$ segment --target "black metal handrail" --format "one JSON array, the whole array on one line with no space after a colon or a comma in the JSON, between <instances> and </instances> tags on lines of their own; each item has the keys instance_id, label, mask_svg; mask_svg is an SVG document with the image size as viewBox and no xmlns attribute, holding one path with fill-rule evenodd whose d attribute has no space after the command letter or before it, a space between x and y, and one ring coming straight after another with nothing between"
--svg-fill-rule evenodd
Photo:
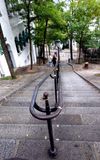
<instances>
[{"instance_id":1,"label":"black metal handrail","mask_svg":"<svg viewBox=\"0 0 100 160\"><path fill-rule=\"evenodd\" d=\"M59 76L59 80L57 80L58 79L57 74L58 76L58 68L57 66L50 72L49 72L47 76L36 86L34 92L33 90L33 94L30 106L30 111L33 116L38 119L43 120L53 119L54 117L58 116L62 109L61 96L61 91L60 78L60 74ZM41 107L37 105L36 101L39 89L42 85L49 77L54 78L52 79L56 79L56 80L55 84L56 85L57 85L57 90L58 91L55 91L57 95L57 99L55 105L55 107L50 108L50 113L53 113L49 115L40 115L36 113L35 109L36 109L41 112L45 112L46 114L46 109ZM54 74L54 75L51 74L55 73ZM58 84L57 84L56 83L58 82ZM56 90L56 88L54 89Z\"/></svg>"},{"instance_id":2,"label":"black metal handrail","mask_svg":"<svg viewBox=\"0 0 100 160\"><path fill-rule=\"evenodd\" d=\"M48 74L40 83L36 86L34 91L33 94L30 106L30 111L32 115L36 118L40 120L47 120L48 131L49 135L50 145L51 146L49 150L49 155L53 157L55 157L57 155L57 151L54 144L53 132L52 125L52 119L59 115L62 109L62 105L61 100L62 100L61 87L60 82L61 84L60 69L60 59L59 57L58 62L54 69L50 72ZM49 104L48 97L48 93L46 92L44 93L43 98L45 101L45 108L43 108L37 105L36 101L39 89L42 85L50 76L53 80L54 78L54 83L55 99L55 106L51 108ZM45 112L46 113L45 115L41 115L37 114L35 110L37 110L41 112ZM59 52L58 53L59 55Z\"/></svg>"}]
</instances>

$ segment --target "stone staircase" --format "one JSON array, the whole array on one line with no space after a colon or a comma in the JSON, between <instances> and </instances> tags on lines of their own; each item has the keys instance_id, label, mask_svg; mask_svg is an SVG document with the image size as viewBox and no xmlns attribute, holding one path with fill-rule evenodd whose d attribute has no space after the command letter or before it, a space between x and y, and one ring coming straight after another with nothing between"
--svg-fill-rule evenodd
<instances>
[{"instance_id":1,"label":"stone staircase","mask_svg":"<svg viewBox=\"0 0 100 160\"><path fill-rule=\"evenodd\" d=\"M57 118L53 119L53 129L54 135L55 145L58 151L56 159L59 160L100 160L100 92L94 88L74 73L72 71L69 66L62 66L62 70L61 75L62 79L63 109L61 113ZM29 107L32 95L34 88L41 80L43 77L42 75L41 77L16 92L9 97L1 104L0 109L0 160L10 159L13 158L21 160L48 160L52 159L48 156L47 151L50 148L48 135L47 124L45 121L41 121L36 119L31 115L29 111ZM54 103L54 93L53 91L54 83L50 77L40 89L37 101L39 105L44 106L44 102L42 99L43 93L48 90L50 103L51 107Z\"/></svg>"}]
</instances>

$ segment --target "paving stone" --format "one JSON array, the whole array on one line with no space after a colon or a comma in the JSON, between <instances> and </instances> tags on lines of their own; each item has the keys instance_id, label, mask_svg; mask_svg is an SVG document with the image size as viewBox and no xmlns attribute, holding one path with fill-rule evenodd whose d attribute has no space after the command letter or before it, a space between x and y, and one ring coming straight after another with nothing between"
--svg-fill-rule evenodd
<instances>
[{"instance_id":1,"label":"paving stone","mask_svg":"<svg viewBox=\"0 0 100 160\"><path fill-rule=\"evenodd\" d=\"M56 127L54 128L55 138L57 138L64 141L64 140L67 141L85 141L98 142L100 139L100 125L67 125L69 126L65 125L59 125L59 127Z\"/></svg>"},{"instance_id":2,"label":"paving stone","mask_svg":"<svg viewBox=\"0 0 100 160\"><path fill-rule=\"evenodd\" d=\"M57 147L57 154L56 158L53 159L61 160L67 160L65 159L70 160L95 160L94 158L93 151L92 149L93 145L92 143L76 142L58 141L60 142L55 142L55 146ZM48 160L46 159L51 160L52 158L48 156L47 152L50 147L48 145L48 141L33 141L25 140L27 141L22 141L20 142L18 150L16 156L17 157L24 159L24 158L28 160L36 160L34 159L41 160L39 159Z\"/></svg>"},{"instance_id":3,"label":"paving stone","mask_svg":"<svg viewBox=\"0 0 100 160\"><path fill-rule=\"evenodd\" d=\"M82 124L81 117L80 115L76 114L70 114L72 115L66 114L62 114L57 117L58 118L53 119L53 124L56 124L54 123L61 125L61 124L64 125L81 125Z\"/></svg>"},{"instance_id":4,"label":"paving stone","mask_svg":"<svg viewBox=\"0 0 100 160\"><path fill-rule=\"evenodd\" d=\"M17 150L19 142L17 139L17 141L12 139L0 139L0 160L3 160L7 158L14 157L15 157Z\"/></svg>"},{"instance_id":5,"label":"paving stone","mask_svg":"<svg viewBox=\"0 0 100 160\"><path fill-rule=\"evenodd\" d=\"M100 160L100 142L95 142L93 146L94 152L94 154L96 158L96 160Z\"/></svg>"},{"instance_id":6,"label":"paving stone","mask_svg":"<svg viewBox=\"0 0 100 160\"><path fill-rule=\"evenodd\" d=\"M100 114L99 113L95 114L96 113L92 114L87 114L81 115L82 124L83 124L90 125L88 124L93 125L100 125Z\"/></svg>"},{"instance_id":7,"label":"paving stone","mask_svg":"<svg viewBox=\"0 0 100 160\"><path fill-rule=\"evenodd\" d=\"M33 139L37 139L40 140L38 139L42 140L40 139L44 140L46 135L47 136L48 136L47 125L45 124L42 125L36 124L37 125L33 124L35 125L27 124L0 124L0 138L8 138L12 139L10 138L17 139L26 139L24 138L28 139L26 138L31 139L29 138Z\"/></svg>"}]
</instances>

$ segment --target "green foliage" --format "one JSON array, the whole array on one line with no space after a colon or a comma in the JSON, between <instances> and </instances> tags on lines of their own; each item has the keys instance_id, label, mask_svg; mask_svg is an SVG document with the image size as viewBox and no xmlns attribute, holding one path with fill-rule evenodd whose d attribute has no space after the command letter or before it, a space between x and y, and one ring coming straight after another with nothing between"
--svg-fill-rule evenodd
<instances>
[{"instance_id":1,"label":"green foliage","mask_svg":"<svg viewBox=\"0 0 100 160\"><path fill-rule=\"evenodd\" d=\"M12 80L12 77L11 76L8 76L0 78L0 80Z\"/></svg>"},{"instance_id":2,"label":"green foliage","mask_svg":"<svg viewBox=\"0 0 100 160\"><path fill-rule=\"evenodd\" d=\"M72 0L69 5L69 10L66 11L65 16L66 14L65 18L67 25L67 32L70 39L70 36L74 36L73 37L80 45L80 42L84 43L88 42L89 39L91 39L92 35L91 36L92 32L90 32L90 25L92 25L95 20L94 27L97 23L96 20L98 19L99 23L100 21L100 1L94 0L87 0L89 1L83 0L79 0L78 2L74 0ZM95 37L96 39L96 35L95 33Z\"/></svg>"},{"instance_id":3,"label":"green foliage","mask_svg":"<svg viewBox=\"0 0 100 160\"><path fill-rule=\"evenodd\" d=\"M58 39L58 36L61 40L63 38L61 29L65 24L65 23L62 16L63 14L62 15L63 11L63 8L62 10L63 3L59 3L59 6L57 3L57 5L52 1L48 0L44 0L43 2L42 0L40 4L39 1L35 1L35 5L34 3L33 7L35 15L37 15L38 19L35 22L35 34L34 39L36 44L38 44L38 45L43 43L44 39L44 33L46 28L46 40L45 42L49 44L51 42L56 39ZM47 27L46 25L46 21L48 21L47 23Z\"/></svg>"},{"instance_id":4,"label":"green foliage","mask_svg":"<svg viewBox=\"0 0 100 160\"><path fill-rule=\"evenodd\" d=\"M33 29L33 25L30 21L31 36L34 41L35 44L40 45L44 43L50 44L53 41L57 39L61 39L63 41L71 37L71 38L76 40L79 44L82 43L84 47L85 46L89 46L98 47L100 42L99 43L100 33L100 0L81 0L75 1L77 0L71 0L66 2L66 0L58 1L60 2L56 3L52 0L33 0L29 1L25 0L19 2L18 4L18 0L9 0L9 4L10 2L13 7L12 7L14 10L19 12L21 16L24 21L25 26L27 26L28 16L28 14L30 14L30 19L33 18L34 24L35 22L35 26ZM90 31L90 26L95 26L95 27L94 31ZM31 5L28 5L30 1ZM33 17L37 16L34 19ZM28 13L28 9L29 11L30 13Z\"/></svg>"}]
</instances>

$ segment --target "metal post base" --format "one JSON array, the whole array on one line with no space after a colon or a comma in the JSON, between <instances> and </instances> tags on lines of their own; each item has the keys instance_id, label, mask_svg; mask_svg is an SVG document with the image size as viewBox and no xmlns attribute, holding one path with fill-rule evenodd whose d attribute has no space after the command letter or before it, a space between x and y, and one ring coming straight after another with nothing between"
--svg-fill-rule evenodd
<instances>
[{"instance_id":1,"label":"metal post base","mask_svg":"<svg viewBox=\"0 0 100 160\"><path fill-rule=\"evenodd\" d=\"M57 149L55 147L53 152L51 149L51 147L48 151L49 156L53 158L54 157L56 157L57 153Z\"/></svg>"}]
</instances>

